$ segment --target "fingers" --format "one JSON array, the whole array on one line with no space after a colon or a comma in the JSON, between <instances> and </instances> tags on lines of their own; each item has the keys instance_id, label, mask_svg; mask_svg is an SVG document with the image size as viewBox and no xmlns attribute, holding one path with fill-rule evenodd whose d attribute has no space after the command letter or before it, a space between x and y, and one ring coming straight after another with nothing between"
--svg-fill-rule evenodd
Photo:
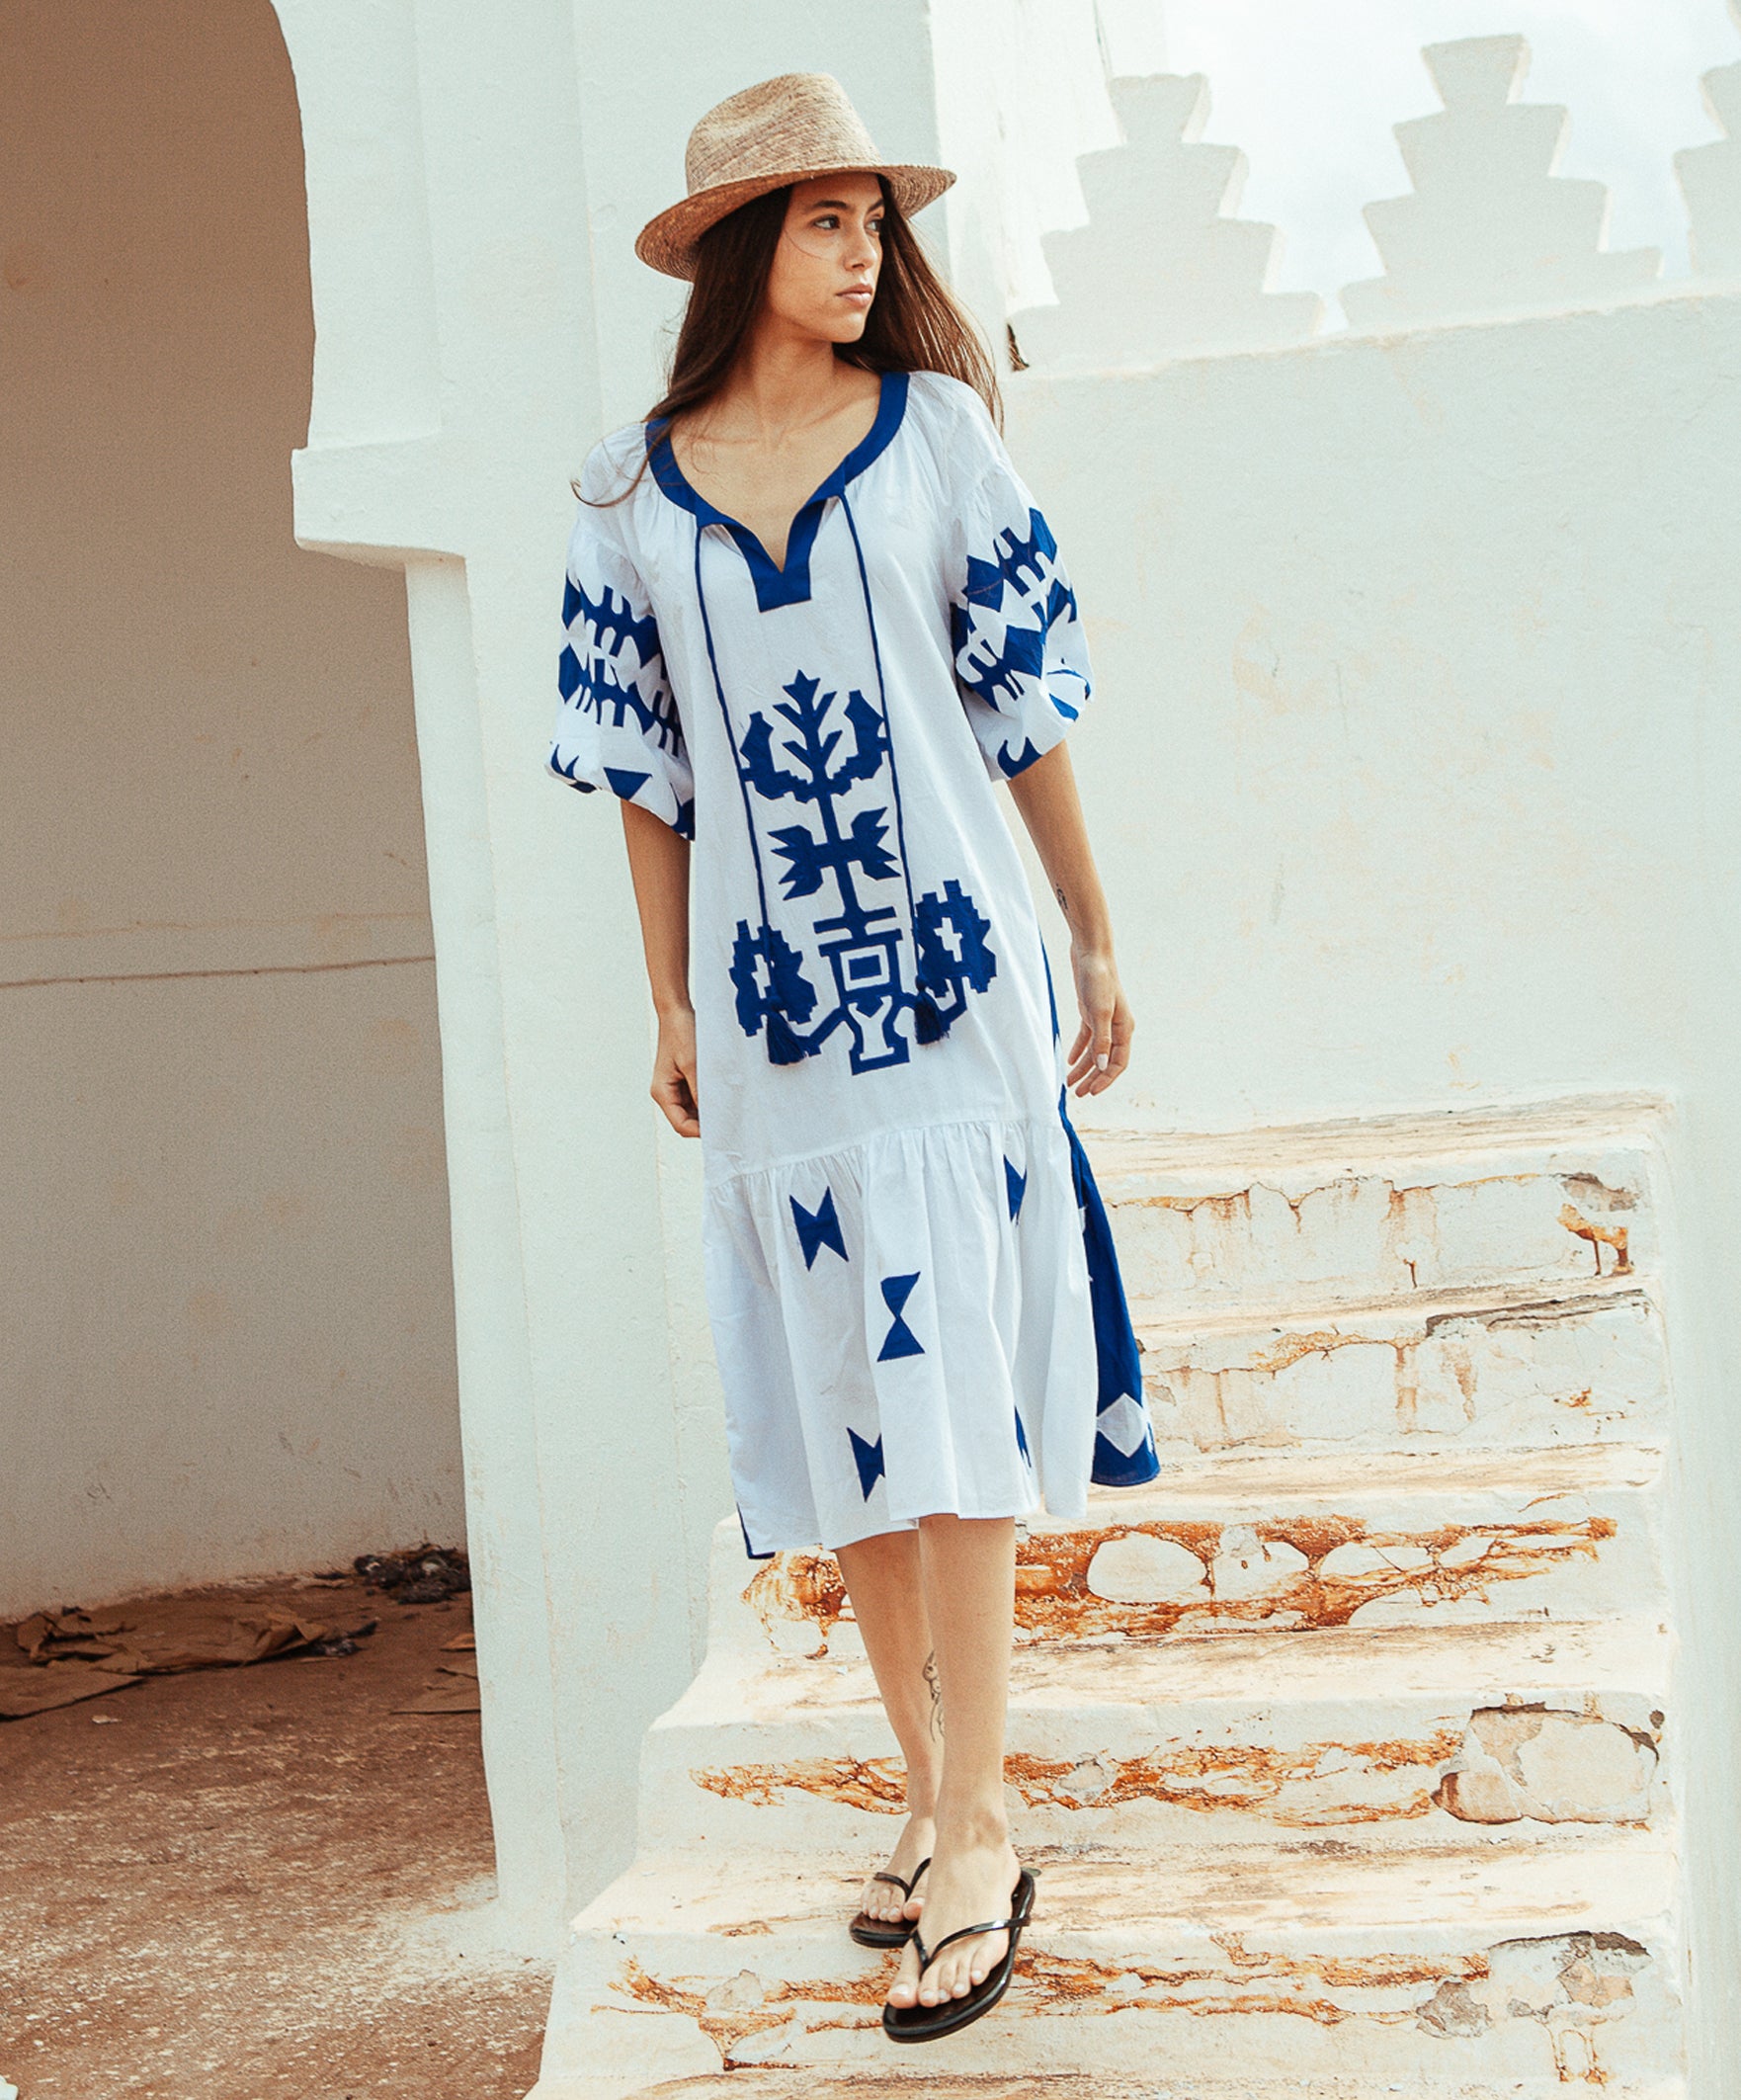
<instances>
[{"instance_id":1,"label":"fingers","mask_svg":"<svg viewBox=\"0 0 1741 2100\"><path fill-rule=\"evenodd\" d=\"M1134 1029L1133 1019L1120 992L1111 1004L1084 1011L1083 1026L1073 1047L1065 1082L1080 1098L1097 1094L1113 1084L1128 1065Z\"/></svg>"},{"instance_id":2,"label":"fingers","mask_svg":"<svg viewBox=\"0 0 1741 2100\"><path fill-rule=\"evenodd\" d=\"M660 1059L648 1092L681 1137L700 1138L701 1129L693 1079L675 1060Z\"/></svg>"}]
</instances>

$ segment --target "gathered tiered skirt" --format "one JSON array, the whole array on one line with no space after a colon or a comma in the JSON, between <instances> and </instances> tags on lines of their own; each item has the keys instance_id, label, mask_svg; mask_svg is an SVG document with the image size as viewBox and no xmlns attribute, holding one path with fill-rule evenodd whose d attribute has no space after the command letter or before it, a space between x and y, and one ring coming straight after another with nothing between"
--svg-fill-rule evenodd
<instances>
[{"instance_id":1,"label":"gathered tiered skirt","mask_svg":"<svg viewBox=\"0 0 1741 2100\"><path fill-rule=\"evenodd\" d=\"M1083 1516L1096 1439L1097 1358L1088 1270L1066 1128L1057 1114L1021 1121L956 1121L888 1132L852 1146L727 1177L706 1190L706 1279L712 1328L727 1404L727 1439L746 1544L752 1554L821 1545L831 1549L946 1511L965 1517L1022 1515L1040 1507L1065 1520Z\"/></svg>"}]
</instances>

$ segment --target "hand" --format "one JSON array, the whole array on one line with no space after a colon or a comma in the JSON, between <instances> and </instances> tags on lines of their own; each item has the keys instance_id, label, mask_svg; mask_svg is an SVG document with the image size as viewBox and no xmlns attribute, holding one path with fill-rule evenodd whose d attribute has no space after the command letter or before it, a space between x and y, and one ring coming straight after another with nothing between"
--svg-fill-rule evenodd
<instances>
[{"instance_id":1,"label":"hand","mask_svg":"<svg viewBox=\"0 0 1741 2100\"><path fill-rule=\"evenodd\" d=\"M1134 1021L1123 996L1115 963L1109 951L1089 951L1072 948L1072 965L1081 1024L1069 1053L1065 1083L1080 1097L1096 1094L1109 1086L1127 1066Z\"/></svg>"},{"instance_id":2,"label":"hand","mask_svg":"<svg viewBox=\"0 0 1741 2100\"><path fill-rule=\"evenodd\" d=\"M696 1028L693 1010L686 1008L660 1016L653 1075L649 1091L678 1134L697 1139L701 1135L696 1081Z\"/></svg>"}]
</instances>

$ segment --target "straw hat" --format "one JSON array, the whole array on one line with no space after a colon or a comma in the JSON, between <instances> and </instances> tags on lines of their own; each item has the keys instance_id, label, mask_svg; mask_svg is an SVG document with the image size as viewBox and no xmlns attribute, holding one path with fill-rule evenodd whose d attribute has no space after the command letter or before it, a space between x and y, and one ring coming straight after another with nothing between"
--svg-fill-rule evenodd
<instances>
[{"instance_id":1,"label":"straw hat","mask_svg":"<svg viewBox=\"0 0 1741 2100\"><path fill-rule=\"evenodd\" d=\"M686 154L687 199L650 219L635 240L635 255L658 271L684 279L694 278L697 239L711 225L742 205L773 190L824 174L870 171L882 175L903 213L913 214L948 189L956 178L951 170L928 165L888 163L879 154L840 83L827 73L789 73L766 80L730 96L704 115L690 134Z\"/></svg>"}]
</instances>

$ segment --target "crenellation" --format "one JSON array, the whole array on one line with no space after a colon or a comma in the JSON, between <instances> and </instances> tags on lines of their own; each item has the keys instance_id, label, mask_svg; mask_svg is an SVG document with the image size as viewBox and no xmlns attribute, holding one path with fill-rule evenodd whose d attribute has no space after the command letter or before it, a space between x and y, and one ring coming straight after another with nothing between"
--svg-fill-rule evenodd
<instances>
[{"instance_id":1,"label":"crenellation","mask_svg":"<svg viewBox=\"0 0 1741 2100\"><path fill-rule=\"evenodd\" d=\"M1721 139L1677 151L1673 161L1688 210L1691 257L1695 276L1706 279L1741 279L1741 61L1709 70L1700 77L1701 96L1707 114L1725 134ZM1728 0L1730 15L1741 28L1741 0Z\"/></svg>"},{"instance_id":2,"label":"crenellation","mask_svg":"<svg viewBox=\"0 0 1741 2100\"><path fill-rule=\"evenodd\" d=\"M1059 303L1015 313L1010 323L1025 364L1047 373L1144 367L1187 353L1271 347L1307 340L1318 330L1323 304L1315 294L1282 294L1273 290L1281 237L1275 227L1234 217L1247 162L1235 147L1200 142L1210 109L1209 85L1202 75L1115 79L1110 90L1125 143L1081 157L1078 168L1090 223L1045 235L1044 250Z\"/></svg>"},{"instance_id":3,"label":"crenellation","mask_svg":"<svg viewBox=\"0 0 1741 2100\"><path fill-rule=\"evenodd\" d=\"M1661 274L1661 255L1655 248L1616 252L1606 246L1611 200L1605 184L1558 175L1571 122L1563 106L1523 104L1518 99L1530 60L1527 40L1516 35L1464 39L1426 46L1422 54L1445 107L1437 114L1402 122L1392 127L1413 186L1412 195L1368 204L1364 213L1384 267L1381 277L1345 286L1340 295L1351 329L1371 331L1452 320L1602 305L1647 294Z\"/></svg>"}]
</instances>

